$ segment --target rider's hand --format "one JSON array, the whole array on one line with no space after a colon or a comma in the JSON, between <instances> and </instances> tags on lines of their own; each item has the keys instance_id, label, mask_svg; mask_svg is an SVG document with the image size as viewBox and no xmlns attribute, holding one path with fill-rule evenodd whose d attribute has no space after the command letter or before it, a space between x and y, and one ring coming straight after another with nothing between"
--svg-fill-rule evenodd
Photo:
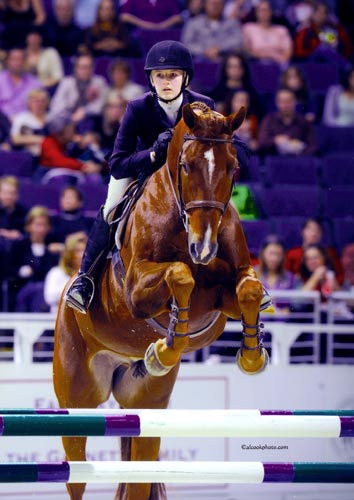
<instances>
[{"instance_id":1,"label":"rider's hand","mask_svg":"<svg viewBox=\"0 0 354 500\"><path fill-rule=\"evenodd\" d=\"M168 146L173 134L173 129L169 128L164 131L165 132L160 133L153 145L152 150L155 154L155 158L154 167L159 167L163 165L166 161L167 153Z\"/></svg>"}]
</instances>

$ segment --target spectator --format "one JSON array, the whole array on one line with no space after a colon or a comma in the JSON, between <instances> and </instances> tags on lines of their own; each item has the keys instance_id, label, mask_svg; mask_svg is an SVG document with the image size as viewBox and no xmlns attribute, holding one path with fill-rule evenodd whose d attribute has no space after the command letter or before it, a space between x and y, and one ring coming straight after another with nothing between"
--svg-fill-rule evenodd
<instances>
[{"instance_id":1,"label":"spectator","mask_svg":"<svg viewBox=\"0 0 354 500\"><path fill-rule=\"evenodd\" d=\"M203 13L204 9L204 1L202 0L186 0L188 1L184 2L185 7L181 14L183 19L183 23L184 23L191 18Z\"/></svg>"},{"instance_id":2,"label":"spectator","mask_svg":"<svg viewBox=\"0 0 354 500\"><path fill-rule=\"evenodd\" d=\"M50 114L51 119L58 115L65 113L70 114L72 120L77 126L77 130L81 133L88 130L88 123L90 123L90 118L101 113L103 108L107 93L108 88L105 79L101 76L94 74L94 61L92 56L88 55L81 55L76 59L73 75L67 76L62 79L51 101Z\"/></svg>"},{"instance_id":3,"label":"spectator","mask_svg":"<svg viewBox=\"0 0 354 500\"><path fill-rule=\"evenodd\" d=\"M129 101L141 96L145 92L145 88L131 80L131 68L130 64L126 61L122 60L114 60L111 64L109 69L111 85L109 90L108 97L110 98L118 96L122 97L124 100Z\"/></svg>"},{"instance_id":4,"label":"spectator","mask_svg":"<svg viewBox=\"0 0 354 500\"><path fill-rule=\"evenodd\" d=\"M285 265L287 269L295 274L299 274L304 252L304 249L311 245L323 245L323 226L320 220L316 218L309 218L304 223L301 230L302 242L301 246L292 248L287 251L286 259L286 263ZM333 247L326 247L326 251L336 273L336 277L339 283L343 283L343 271L338 254Z\"/></svg>"},{"instance_id":5,"label":"spectator","mask_svg":"<svg viewBox=\"0 0 354 500\"><path fill-rule=\"evenodd\" d=\"M349 291L354 291L354 243L349 243L343 248L341 257L341 261L344 273L344 277L343 288Z\"/></svg>"},{"instance_id":6,"label":"spectator","mask_svg":"<svg viewBox=\"0 0 354 500\"><path fill-rule=\"evenodd\" d=\"M353 47L350 39L346 31L342 26L331 19L328 6L323 2L318 2L315 7L309 24L298 31L295 37L295 41L294 56L301 60L306 60L310 58L319 61L331 61L346 65L348 59L352 57L353 53Z\"/></svg>"},{"instance_id":7,"label":"spectator","mask_svg":"<svg viewBox=\"0 0 354 500\"><path fill-rule=\"evenodd\" d=\"M28 96L31 91L43 87L39 79L25 71L25 53L23 49L14 48L8 51L6 59L6 69L0 72L0 110L12 121L15 114L27 110L27 102Z\"/></svg>"},{"instance_id":8,"label":"spectator","mask_svg":"<svg viewBox=\"0 0 354 500\"><path fill-rule=\"evenodd\" d=\"M28 109L15 115L13 121L11 129L11 140L13 145L28 152L33 156L35 165L37 165L41 150L41 146L45 135L45 128L47 116L47 112L49 105L49 96L46 90L42 89L34 90L29 93L27 103Z\"/></svg>"},{"instance_id":9,"label":"spectator","mask_svg":"<svg viewBox=\"0 0 354 500\"><path fill-rule=\"evenodd\" d=\"M279 89L276 94L276 111L267 114L261 123L258 137L259 143L260 153L265 154L287 154L296 155L305 154L309 155L315 153L317 149L315 135L312 124L307 121L304 116L296 111L297 100L292 90L286 89Z\"/></svg>"},{"instance_id":10,"label":"spectator","mask_svg":"<svg viewBox=\"0 0 354 500\"><path fill-rule=\"evenodd\" d=\"M293 36L295 36L298 30L304 26L308 25L310 21L314 11L316 0L291 0L289 4L285 11L285 16L291 28Z\"/></svg>"},{"instance_id":11,"label":"spectator","mask_svg":"<svg viewBox=\"0 0 354 500\"><path fill-rule=\"evenodd\" d=\"M323 118L323 123L328 126L335 126L354 127L354 70L352 67L346 74L343 80L343 85L335 85L328 88L325 100Z\"/></svg>"},{"instance_id":12,"label":"spectator","mask_svg":"<svg viewBox=\"0 0 354 500\"><path fill-rule=\"evenodd\" d=\"M181 13L181 9L178 0L156 0L152 2L149 0L127 0L120 6L120 17L121 21L134 28L140 28L144 30L162 30L180 26L183 20Z\"/></svg>"},{"instance_id":13,"label":"spectator","mask_svg":"<svg viewBox=\"0 0 354 500\"><path fill-rule=\"evenodd\" d=\"M103 110L102 115L98 115L94 121L93 127L93 131L100 135L100 147L105 155L112 151L113 145L121 123L125 114L127 103L120 95L111 94L108 98Z\"/></svg>"},{"instance_id":14,"label":"spectator","mask_svg":"<svg viewBox=\"0 0 354 500\"><path fill-rule=\"evenodd\" d=\"M140 57L142 53L137 41L131 35L127 27L118 17L117 11L113 0L101 0L98 7L95 23L87 29L85 40L85 45L89 52L96 57L106 56L111 57Z\"/></svg>"},{"instance_id":15,"label":"spectator","mask_svg":"<svg viewBox=\"0 0 354 500\"><path fill-rule=\"evenodd\" d=\"M1 111L0 112L0 150L7 151L11 150L10 137L11 122L10 121L6 115Z\"/></svg>"},{"instance_id":16,"label":"spectator","mask_svg":"<svg viewBox=\"0 0 354 500\"><path fill-rule=\"evenodd\" d=\"M52 217L52 227L51 240L53 243L50 247L52 251L63 251L66 238L71 234L79 232L89 233L88 232L92 224L92 220L84 216L82 212L83 196L81 191L75 186L68 185L64 187L61 192L59 201L60 209L60 213Z\"/></svg>"},{"instance_id":17,"label":"spectator","mask_svg":"<svg viewBox=\"0 0 354 500\"><path fill-rule=\"evenodd\" d=\"M84 34L83 30L75 23L73 16L74 4L74 0L53 0L53 15L48 18L46 25L46 39L48 46L55 47L62 57L69 57L77 54L80 46L83 42Z\"/></svg>"},{"instance_id":18,"label":"spectator","mask_svg":"<svg viewBox=\"0 0 354 500\"><path fill-rule=\"evenodd\" d=\"M16 302L19 291L25 286L27 287L22 296L23 302L20 308L24 307L24 302L29 299L29 295L25 292L32 288L26 285L40 282L42 286L47 273L53 266L57 264L57 258L49 250L46 241L51 228L49 215L47 208L40 206L34 206L27 215L25 223L25 230L27 234L23 239L14 240L9 257L9 282L10 310L17 309ZM36 300L38 297L38 309L43 305L43 292L42 288L33 287L32 291L36 290Z\"/></svg>"},{"instance_id":19,"label":"spectator","mask_svg":"<svg viewBox=\"0 0 354 500\"><path fill-rule=\"evenodd\" d=\"M297 288L299 281L296 276L285 268L285 260L286 250L284 245L280 238L276 235L268 235L263 242L259 254L259 264L255 267L259 278L267 290L291 290ZM283 303L276 303L272 302L278 312L280 310L285 313L289 312L289 304Z\"/></svg>"},{"instance_id":20,"label":"spectator","mask_svg":"<svg viewBox=\"0 0 354 500\"><path fill-rule=\"evenodd\" d=\"M44 299L46 303L50 308L50 313L57 313L58 307L63 290L67 282L79 269L81 262L87 239L87 235L83 232L77 232L67 236L63 252L60 258L59 265L50 269L45 278L44 285Z\"/></svg>"},{"instance_id":21,"label":"spectator","mask_svg":"<svg viewBox=\"0 0 354 500\"><path fill-rule=\"evenodd\" d=\"M228 0L225 2L224 13L224 17L238 20L242 22L249 16L252 11L254 2L251 0Z\"/></svg>"},{"instance_id":22,"label":"spectator","mask_svg":"<svg viewBox=\"0 0 354 500\"><path fill-rule=\"evenodd\" d=\"M300 268L300 276L303 283L302 289L305 291L312 291L316 290L320 292L323 300L326 300L331 293L341 288L335 276L335 273L326 251L320 244L309 244L304 250L303 257Z\"/></svg>"},{"instance_id":23,"label":"spectator","mask_svg":"<svg viewBox=\"0 0 354 500\"><path fill-rule=\"evenodd\" d=\"M251 112L252 107L250 103L250 94L245 90L242 89L235 92L230 100L226 102L225 111L225 116L236 112L243 106L247 109L247 114L245 120L237 130L237 136L247 144L251 150L255 151L258 147L258 121L256 115Z\"/></svg>"},{"instance_id":24,"label":"spectator","mask_svg":"<svg viewBox=\"0 0 354 500\"><path fill-rule=\"evenodd\" d=\"M29 32L26 38L26 70L39 78L43 86L50 91L54 91L55 88L59 81L63 78L64 74L63 66L61 58L56 48L52 47L43 48L43 38L42 29L36 28L32 28Z\"/></svg>"},{"instance_id":25,"label":"spectator","mask_svg":"<svg viewBox=\"0 0 354 500\"><path fill-rule=\"evenodd\" d=\"M90 27L94 24L96 15L100 0L74 0L74 16L75 22L81 29L85 30Z\"/></svg>"},{"instance_id":26,"label":"spectator","mask_svg":"<svg viewBox=\"0 0 354 500\"><path fill-rule=\"evenodd\" d=\"M256 18L256 22L248 22L243 25L244 46L246 51L250 57L260 60L271 60L281 65L288 63L292 54L293 45L291 36L288 30L285 26L272 24L272 6L268 0L260 0L255 9Z\"/></svg>"},{"instance_id":27,"label":"spectator","mask_svg":"<svg viewBox=\"0 0 354 500\"><path fill-rule=\"evenodd\" d=\"M24 231L24 223L27 210L18 202L19 196L19 182L14 176L4 176L0 178L0 246L8 250L13 241L21 237Z\"/></svg>"},{"instance_id":28,"label":"spectator","mask_svg":"<svg viewBox=\"0 0 354 500\"><path fill-rule=\"evenodd\" d=\"M250 104L252 107L251 112L256 114L260 117L262 114L261 106L259 97L254 87L251 82L250 70L247 61L243 55L236 53L232 53L224 57L221 67L219 79L217 85L208 94L216 103L217 108L222 112L224 111L226 102L231 100L235 91L242 90L248 91L250 95Z\"/></svg>"},{"instance_id":29,"label":"spectator","mask_svg":"<svg viewBox=\"0 0 354 500\"><path fill-rule=\"evenodd\" d=\"M189 49L193 56L205 60L216 62L221 61L221 58L231 52L242 50L243 46L243 41L241 25L237 20L231 19L227 19L223 18L224 0L205 0L205 13L196 16L188 20L184 25L181 36L181 40Z\"/></svg>"},{"instance_id":30,"label":"spectator","mask_svg":"<svg viewBox=\"0 0 354 500\"><path fill-rule=\"evenodd\" d=\"M320 291L322 302L326 302L332 293L342 289L336 277L335 272L329 259L326 251L320 244L313 244L305 248L300 269L300 275L303 283L302 290L309 291ZM344 320L353 320L354 315L349 309L345 301L336 301L332 309L335 319ZM328 312L325 309L324 313Z\"/></svg>"},{"instance_id":31,"label":"spectator","mask_svg":"<svg viewBox=\"0 0 354 500\"><path fill-rule=\"evenodd\" d=\"M4 26L4 30L2 34L3 46L4 50L9 50L15 47L24 47L27 34L33 26L42 26L46 19L46 13L43 5L42 0L7 0L1 7L3 11L2 16L2 22Z\"/></svg>"},{"instance_id":32,"label":"spectator","mask_svg":"<svg viewBox=\"0 0 354 500\"><path fill-rule=\"evenodd\" d=\"M57 117L48 124L48 134L42 143L41 156L39 161L42 168L37 172L39 176L45 172L47 168L63 168L81 171L87 175L96 177L101 170L101 165L97 162L91 160L84 161L70 155L70 147L74 142L76 138L75 133L75 125L69 116L63 115Z\"/></svg>"},{"instance_id":33,"label":"spectator","mask_svg":"<svg viewBox=\"0 0 354 500\"><path fill-rule=\"evenodd\" d=\"M315 104L309 90L305 76L301 68L295 65L292 65L283 71L280 77L280 83L279 87L289 89L293 91L297 100L297 111L304 115L307 120L311 122L315 121Z\"/></svg>"}]
</instances>

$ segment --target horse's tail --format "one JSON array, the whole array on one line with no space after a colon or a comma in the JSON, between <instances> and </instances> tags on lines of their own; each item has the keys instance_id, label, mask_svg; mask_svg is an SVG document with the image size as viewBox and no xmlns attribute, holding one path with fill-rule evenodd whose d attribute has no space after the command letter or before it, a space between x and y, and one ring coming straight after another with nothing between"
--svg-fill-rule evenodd
<instances>
[{"instance_id":1,"label":"horse's tail","mask_svg":"<svg viewBox=\"0 0 354 500\"><path fill-rule=\"evenodd\" d=\"M167 500L166 490L164 484L155 483L151 485L151 490L150 495L148 500ZM131 457L131 445L132 437L121 437L121 461L130 461ZM120 496L117 496L116 499L125 498L124 494L126 485L125 484L121 484L118 491Z\"/></svg>"}]
</instances>

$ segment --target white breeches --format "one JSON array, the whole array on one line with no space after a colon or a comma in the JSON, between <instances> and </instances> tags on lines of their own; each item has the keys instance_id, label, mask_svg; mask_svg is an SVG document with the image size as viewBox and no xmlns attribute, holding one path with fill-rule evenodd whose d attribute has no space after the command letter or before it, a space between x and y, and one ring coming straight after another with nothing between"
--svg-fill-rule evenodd
<instances>
[{"instance_id":1,"label":"white breeches","mask_svg":"<svg viewBox=\"0 0 354 500\"><path fill-rule=\"evenodd\" d=\"M110 178L108 189L107 197L104 205L103 212L104 219L107 221L108 216L110 212L118 203L121 199L128 185L132 182L132 178L115 179L112 175Z\"/></svg>"}]
</instances>

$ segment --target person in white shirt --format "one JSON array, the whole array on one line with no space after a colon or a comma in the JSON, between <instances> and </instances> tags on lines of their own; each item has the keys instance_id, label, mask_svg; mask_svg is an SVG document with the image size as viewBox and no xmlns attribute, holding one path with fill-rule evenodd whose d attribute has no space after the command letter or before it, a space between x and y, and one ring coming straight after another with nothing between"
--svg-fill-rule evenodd
<instances>
[{"instance_id":1,"label":"person in white shirt","mask_svg":"<svg viewBox=\"0 0 354 500\"><path fill-rule=\"evenodd\" d=\"M60 259L59 265L54 267L47 273L44 284L44 297L46 304L50 306L50 312L55 313L57 312L63 289L68 280L76 273L80 266L87 239L87 236L85 232L77 232L68 236L65 241L65 247Z\"/></svg>"},{"instance_id":2,"label":"person in white shirt","mask_svg":"<svg viewBox=\"0 0 354 500\"><path fill-rule=\"evenodd\" d=\"M27 101L28 110L19 112L14 116L10 133L11 141L13 145L30 153L34 158L38 158L41 151L41 147L45 134L45 128L49 103L49 95L45 89L38 89L30 92Z\"/></svg>"}]
</instances>

